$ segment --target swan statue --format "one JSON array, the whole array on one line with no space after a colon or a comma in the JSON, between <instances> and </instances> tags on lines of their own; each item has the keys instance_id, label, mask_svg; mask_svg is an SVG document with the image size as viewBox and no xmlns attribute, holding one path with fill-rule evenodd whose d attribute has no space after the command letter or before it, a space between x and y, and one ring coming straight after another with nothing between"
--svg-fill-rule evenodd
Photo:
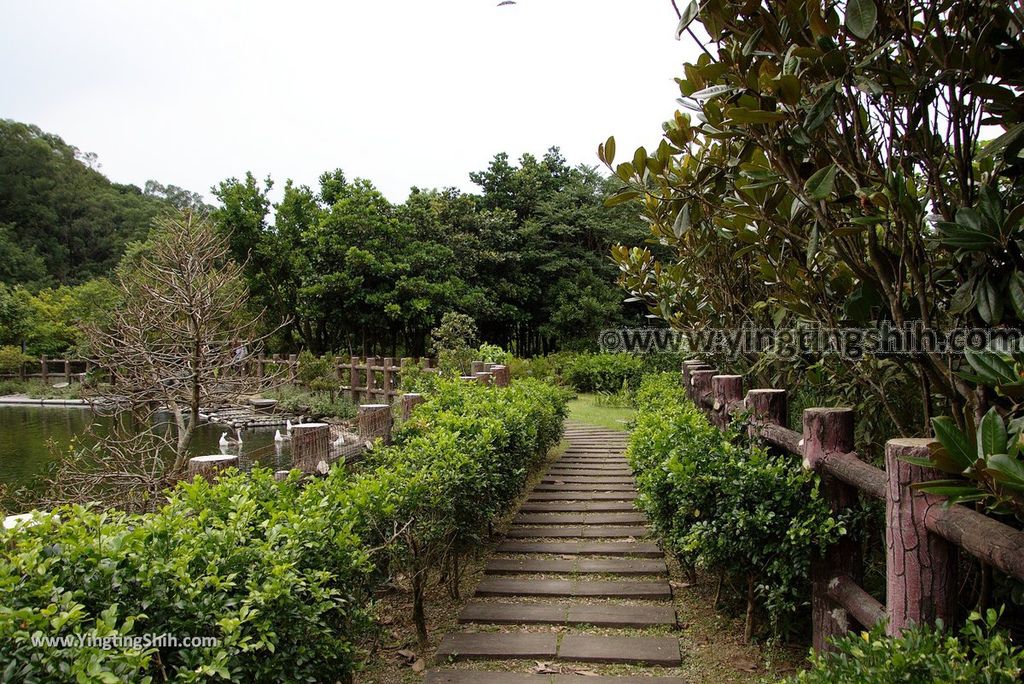
<instances>
[{"instance_id":1,"label":"swan statue","mask_svg":"<svg viewBox=\"0 0 1024 684\"><path fill-rule=\"evenodd\" d=\"M242 438L240 429L236 428L235 430L236 436L232 438L227 437L229 432L225 431L220 438L219 443L220 447L225 448L235 446L239 447L242 446Z\"/></svg>"}]
</instances>

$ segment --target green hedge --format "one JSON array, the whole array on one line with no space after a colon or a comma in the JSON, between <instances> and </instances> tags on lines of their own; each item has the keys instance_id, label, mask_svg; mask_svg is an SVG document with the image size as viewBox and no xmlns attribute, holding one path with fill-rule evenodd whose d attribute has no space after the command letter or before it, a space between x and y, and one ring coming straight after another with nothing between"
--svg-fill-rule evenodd
<instances>
[{"instance_id":1,"label":"green hedge","mask_svg":"<svg viewBox=\"0 0 1024 684\"><path fill-rule=\"evenodd\" d=\"M790 684L887 684L901 682L912 684L928 684L935 682L950 684L972 684L978 682L989 684L1012 684L1019 681L1024 671L1024 653L1012 644L1007 633L996 630L999 614L990 608L984 616L973 612L958 636L940 628L910 627L899 637L888 637L881 625L869 632L848 635L833 641L837 652L811 656L811 668L784 681Z\"/></svg>"},{"instance_id":2,"label":"green hedge","mask_svg":"<svg viewBox=\"0 0 1024 684\"><path fill-rule=\"evenodd\" d=\"M531 377L569 386L580 392L616 393L622 391L635 391L646 375L679 370L683 358L680 354L660 353L638 355L623 353L588 353L561 352L530 359L514 359L509 363L513 377Z\"/></svg>"},{"instance_id":3,"label":"green hedge","mask_svg":"<svg viewBox=\"0 0 1024 684\"><path fill-rule=\"evenodd\" d=\"M785 631L791 618L808 602L809 566L813 554L845 533L844 521L834 518L819 493L817 477L803 470L798 460L787 455L777 456L747 442L735 431L724 433L710 424L703 413L687 399L676 374L649 375L638 392L636 422L627 453L637 476L641 504L668 548L690 566L733 576L738 587L753 585L757 602L767 610L775 635Z\"/></svg>"},{"instance_id":4,"label":"green hedge","mask_svg":"<svg viewBox=\"0 0 1024 684\"><path fill-rule=\"evenodd\" d=\"M395 446L375 450L365 471L352 475L340 468L302 488L294 477L280 483L266 470L226 476L213 485L200 480L179 485L159 512L147 515L104 513L81 507L63 507L36 524L0 534L0 670L3 681L141 681L171 679L179 681L348 681L358 665L360 643L372 626L367 606L381 579L396 571L418 572L421 582L434 561L450 562L484 533L493 517L507 510L519 493L531 465L559 439L565 410L564 391L528 380L503 389L464 383L443 383L399 433ZM150 647L115 649L35 646L33 636L102 637L145 634L218 637L220 644L204 648Z\"/></svg>"}]
</instances>

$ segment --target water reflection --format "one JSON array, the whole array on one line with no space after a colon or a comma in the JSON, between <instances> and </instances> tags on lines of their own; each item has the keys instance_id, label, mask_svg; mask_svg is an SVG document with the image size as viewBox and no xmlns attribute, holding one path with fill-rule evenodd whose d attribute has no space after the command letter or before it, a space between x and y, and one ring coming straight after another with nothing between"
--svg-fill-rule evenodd
<instances>
[{"instance_id":1,"label":"water reflection","mask_svg":"<svg viewBox=\"0 0 1024 684\"><path fill-rule=\"evenodd\" d=\"M30 484L35 477L44 473L53 462L70 449L73 441L87 439L90 425L96 425L95 432L101 435L113 421L110 417L98 415L88 408L74 407L12 406L0 405L0 483L13 489ZM240 466L247 469L256 463L277 469L289 468L291 461L290 442L274 443L275 427L241 430L242 444L221 448L220 439L225 430L223 425L203 424L197 430L190 448L191 455L227 453L240 456Z\"/></svg>"}]
</instances>

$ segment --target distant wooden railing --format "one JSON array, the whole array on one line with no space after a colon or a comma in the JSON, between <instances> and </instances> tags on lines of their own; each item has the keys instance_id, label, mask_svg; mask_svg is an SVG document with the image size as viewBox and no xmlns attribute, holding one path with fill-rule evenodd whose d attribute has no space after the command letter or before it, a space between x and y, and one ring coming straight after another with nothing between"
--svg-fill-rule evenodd
<instances>
[{"instance_id":1,"label":"distant wooden railing","mask_svg":"<svg viewBox=\"0 0 1024 684\"><path fill-rule=\"evenodd\" d=\"M399 372L408 365L422 364L426 368L434 368L434 360L430 358L406 357L397 360L391 357L352 357L346 361L344 357L337 356L335 360L335 369L340 391L350 398L353 403L371 403L375 401L391 404L394 398L402 394L399 388ZM296 382L299 365L298 355L275 355L269 356L260 355L250 358L248 372L254 372L259 378L269 373L271 368L283 368L289 381Z\"/></svg>"},{"instance_id":2,"label":"distant wooden railing","mask_svg":"<svg viewBox=\"0 0 1024 684\"><path fill-rule=\"evenodd\" d=\"M932 439L893 438L885 447L885 471L861 460L854 449L854 411L850 408L810 408L803 411L801 433L787 428L787 394L785 389L752 389L744 395L742 376L723 374L708 364L695 360L682 363L682 376L688 395L720 427L726 426L737 408L750 413L750 433L769 445L801 457L804 467L820 474L823 495L835 512L854 506L861 494L886 501L886 600L884 605L862 588L863 562L859 545L849 537L833 545L812 563L813 646L817 650L829 650L828 640L848 632L855 621L866 629L886 619L888 634L898 634L910 624L952 623L956 593L956 551L957 547L1015 579L1024 580L1024 532L962 505L945 505L945 499L913 489L913 484L945 478L939 472L905 462L904 457L927 457Z\"/></svg>"},{"instance_id":3,"label":"distant wooden railing","mask_svg":"<svg viewBox=\"0 0 1024 684\"><path fill-rule=\"evenodd\" d=\"M302 471L309 475L325 474L330 465L339 460L349 463L360 461L367 446L379 439L386 444L390 443L395 424L396 409L403 421L408 420L415 406L424 401L424 397L417 393L403 393L395 387L396 372L410 363L418 363L419 359L403 359L401 365L394 365L391 358L385 358L379 366L372 356L362 362L355 358L346 363L338 363L339 379L343 371L348 370L351 384L342 389L365 396L385 396L387 400L380 403L359 403L357 441L336 446L331 439L331 426L325 423L300 424L292 427L291 467ZM212 480L224 469L242 464L239 456L226 454L193 457L189 461L188 476L200 475ZM463 380L499 387L508 386L511 372L507 366L482 362L473 362L471 375L461 376ZM266 364L289 364L289 373L297 364L297 358L257 358L255 368L262 373ZM265 456L274 455L279 446L271 445L257 451L248 452L242 457L250 463ZM288 470L279 470L275 474L280 480L288 476ZM400 396L400 402L390 402L392 396ZM377 384L376 377L379 373L382 384ZM361 381L365 375L367 379L365 386ZM426 359L426 366L430 367L431 361Z\"/></svg>"},{"instance_id":4,"label":"distant wooden railing","mask_svg":"<svg viewBox=\"0 0 1024 684\"><path fill-rule=\"evenodd\" d=\"M23 364L17 372L0 373L0 379L17 379L21 380L38 379L47 384L52 380L59 378L64 382L70 383L80 379L96 365L92 360L83 359L51 358L43 355L37 360L29 361Z\"/></svg>"}]
</instances>

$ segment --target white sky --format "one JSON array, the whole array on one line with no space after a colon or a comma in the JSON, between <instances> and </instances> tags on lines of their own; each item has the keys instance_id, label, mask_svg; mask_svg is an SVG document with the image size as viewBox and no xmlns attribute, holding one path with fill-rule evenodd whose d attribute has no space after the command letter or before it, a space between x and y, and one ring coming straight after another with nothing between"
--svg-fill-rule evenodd
<instances>
[{"instance_id":1,"label":"white sky","mask_svg":"<svg viewBox=\"0 0 1024 684\"><path fill-rule=\"evenodd\" d=\"M392 201L403 201L411 186L474 189L467 173L484 168L495 152L539 154L557 144L571 163L597 164L596 145L614 133L623 159L638 145L656 146L663 122L674 112L681 63L695 57L695 45L674 40L675 14L669 0L519 0L515 6L497 7L498 0L289 1L0 0L0 116L35 124L87 152L98 153L102 171L115 181L141 184L151 178L205 194L219 181L252 170L260 179L270 172L280 188L286 178L314 186L320 173L341 166L349 177L369 177Z\"/></svg>"}]
</instances>

